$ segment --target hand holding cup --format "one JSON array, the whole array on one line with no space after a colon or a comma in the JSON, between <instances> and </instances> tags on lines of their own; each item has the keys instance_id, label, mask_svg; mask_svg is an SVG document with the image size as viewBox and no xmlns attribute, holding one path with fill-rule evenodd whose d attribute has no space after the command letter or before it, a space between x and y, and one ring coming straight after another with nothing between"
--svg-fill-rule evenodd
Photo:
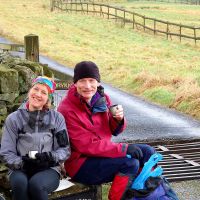
<instances>
[{"instance_id":1,"label":"hand holding cup","mask_svg":"<svg viewBox=\"0 0 200 200\"><path fill-rule=\"evenodd\" d=\"M119 121L121 121L122 120L124 116L123 109L122 105L116 104L109 107L111 108L109 109L111 114L113 114L111 115Z\"/></svg>"},{"instance_id":2,"label":"hand holding cup","mask_svg":"<svg viewBox=\"0 0 200 200\"><path fill-rule=\"evenodd\" d=\"M35 155L39 152L37 151L29 151L28 154L29 158L34 159L36 159Z\"/></svg>"}]
</instances>

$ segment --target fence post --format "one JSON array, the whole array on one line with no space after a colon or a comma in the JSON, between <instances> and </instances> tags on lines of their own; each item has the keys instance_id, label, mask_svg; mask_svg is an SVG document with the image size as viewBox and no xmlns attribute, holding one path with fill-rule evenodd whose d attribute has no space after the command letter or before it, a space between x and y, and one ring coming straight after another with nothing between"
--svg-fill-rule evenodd
<instances>
[{"instance_id":1,"label":"fence post","mask_svg":"<svg viewBox=\"0 0 200 200\"><path fill-rule=\"evenodd\" d=\"M93 5L93 13L91 14L96 15L96 12L94 2Z\"/></svg>"},{"instance_id":2,"label":"fence post","mask_svg":"<svg viewBox=\"0 0 200 200\"><path fill-rule=\"evenodd\" d=\"M84 3L80 2L81 10L82 8L82 13L84 14L83 4Z\"/></svg>"},{"instance_id":3,"label":"fence post","mask_svg":"<svg viewBox=\"0 0 200 200\"><path fill-rule=\"evenodd\" d=\"M145 21L146 17L144 15L143 17L143 29L145 32L146 20Z\"/></svg>"},{"instance_id":4,"label":"fence post","mask_svg":"<svg viewBox=\"0 0 200 200\"><path fill-rule=\"evenodd\" d=\"M33 34L29 34L29 35L24 36L24 40L25 52L25 58L28 60L35 62L39 62L39 38L38 36Z\"/></svg>"},{"instance_id":5,"label":"fence post","mask_svg":"<svg viewBox=\"0 0 200 200\"><path fill-rule=\"evenodd\" d=\"M193 31L194 29L194 34L195 46L196 44L196 39L197 41L196 34L196 28L194 27Z\"/></svg>"},{"instance_id":6,"label":"fence post","mask_svg":"<svg viewBox=\"0 0 200 200\"><path fill-rule=\"evenodd\" d=\"M102 187L103 186L99 185L97 186L96 187L96 196L97 200L102 200Z\"/></svg>"},{"instance_id":7,"label":"fence post","mask_svg":"<svg viewBox=\"0 0 200 200\"><path fill-rule=\"evenodd\" d=\"M87 15L89 11L88 4L87 2L87 4Z\"/></svg>"},{"instance_id":8,"label":"fence post","mask_svg":"<svg viewBox=\"0 0 200 200\"><path fill-rule=\"evenodd\" d=\"M64 5L62 0L61 2L60 0L61 5L61 9L63 12L63 5Z\"/></svg>"},{"instance_id":9,"label":"fence post","mask_svg":"<svg viewBox=\"0 0 200 200\"><path fill-rule=\"evenodd\" d=\"M125 22L126 18L126 14L124 9L124 28L125 26L126 20Z\"/></svg>"},{"instance_id":10,"label":"fence post","mask_svg":"<svg viewBox=\"0 0 200 200\"><path fill-rule=\"evenodd\" d=\"M110 9L109 5L107 6L108 10L108 14L107 18L109 19L110 15Z\"/></svg>"},{"instance_id":11,"label":"fence post","mask_svg":"<svg viewBox=\"0 0 200 200\"><path fill-rule=\"evenodd\" d=\"M117 17L117 9L115 7L115 21L116 23L118 18Z\"/></svg>"},{"instance_id":12,"label":"fence post","mask_svg":"<svg viewBox=\"0 0 200 200\"><path fill-rule=\"evenodd\" d=\"M182 27L180 23L180 33L179 31L180 35L180 41L181 43L182 35Z\"/></svg>"},{"instance_id":13,"label":"fence post","mask_svg":"<svg viewBox=\"0 0 200 200\"><path fill-rule=\"evenodd\" d=\"M154 18L154 36L156 33L156 20Z\"/></svg>"},{"instance_id":14,"label":"fence post","mask_svg":"<svg viewBox=\"0 0 200 200\"><path fill-rule=\"evenodd\" d=\"M135 27L135 15L133 13L133 30Z\"/></svg>"},{"instance_id":15,"label":"fence post","mask_svg":"<svg viewBox=\"0 0 200 200\"><path fill-rule=\"evenodd\" d=\"M167 39L168 41L169 31L169 23L167 21L167 30L166 31Z\"/></svg>"},{"instance_id":16,"label":"fence post","mask_svg":"<svg viewBox=\"0 0 200 200\"><path fill-rule=\"evenodd\" d=\"M102 14L104 18L104 16L102 10L102 5L100 5L100 16L102 16Z\"/></svg>"},{"instance_id":17,"label":"fence post","mask_svg":"<svg viewBox=\"0 0 200 200\"><path fill-rule=\"evenodd\" d=\"M50 7L51 9L50 10L51 12L54 11L54 0L51 0L50 3Z\"/></svg>"}]
</instances>

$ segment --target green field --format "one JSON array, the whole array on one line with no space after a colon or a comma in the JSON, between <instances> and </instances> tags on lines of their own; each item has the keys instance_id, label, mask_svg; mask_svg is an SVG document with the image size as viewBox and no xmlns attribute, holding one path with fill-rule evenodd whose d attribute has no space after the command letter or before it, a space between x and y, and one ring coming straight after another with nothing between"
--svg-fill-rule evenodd
<instances>
[{"instance_id":1,"label":"green field","mask_svg":"<svg viewBox=\"0 0 200 200\"><path fill-rule=\"evenodd\" d=\"M128 2L120 3L113 3L112 5L143 15L154 18L171 22L175 23L188 25L193 26L200 27L200 17L199 19L200 13L200 6L194 5L179 4L169 3L160 2L144 1L126 1Z\"/></svg>"},{"instance_id":2,"label":"green field","mask_svg":"<svg viewBox=\"0 0 200 200\"><path fill-rule=\"evenodd\" d=\"M6 4L4 0L0 0L0 35L19 43L23 43L24 36L31 33L39 36L40 40L40 53L48 56L65 65L73 67L78 62L82 60L91 60L97 63L102 74L102 81L109 83L129 93L141 96L153 102L182 111L200 119L200 86L199 88L200 80L200 42L195 47L194 43L180 43L177 41L169 41L162 37L155 36L139 31L134 30L128 27L123 28L112 21L95 16L72 13L65 13L57 11L50 12L49 4L49 0L25 0L23 1L11 0ZM153 15L156 11L165 10L165 15L163 20L173 19L185 10L184 15L187 15L190 22L198 25L198 16L192 20L191 12L186 13L186 8L198 12L197 7L188 5L187 6L174 4L159 4L155 2L146 3L138 2L120 4L124 7L126 6L139 13ZM163 12L156 12L155 17L161 16ZM169 8L171 5L174 9L173 14ZM163 8L157 10L156 7ZM148 8L146 10L142 6Z\"/></svg>"}]
</instances>

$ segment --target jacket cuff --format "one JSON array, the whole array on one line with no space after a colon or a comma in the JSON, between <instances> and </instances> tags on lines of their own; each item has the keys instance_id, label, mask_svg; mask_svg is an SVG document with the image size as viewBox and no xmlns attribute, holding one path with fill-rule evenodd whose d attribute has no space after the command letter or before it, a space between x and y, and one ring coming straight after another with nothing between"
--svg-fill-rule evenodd
<instances>
[{"instance_id":1,"label":"jacket cuff","mask_svg":"<svg viewBox=\"0 0 200 200\"><path fill-rule=\"evenodd\" d=\"M122 128L124 124L124 118L119 122L118 123L118 124L116 128L113 132L112 134L113 136L117 136L121 131Z\"/></svg>"},{"instance_id":2,"label":"jacket cuff","mask_svg":"<svg viewBox=\"0 0 200 200\"><path fill-rule=\"evenodd\" d=\"M122 152L126 154L128 146L128 144L124 143L122 145Z\"/></svg>"}]
</instances>

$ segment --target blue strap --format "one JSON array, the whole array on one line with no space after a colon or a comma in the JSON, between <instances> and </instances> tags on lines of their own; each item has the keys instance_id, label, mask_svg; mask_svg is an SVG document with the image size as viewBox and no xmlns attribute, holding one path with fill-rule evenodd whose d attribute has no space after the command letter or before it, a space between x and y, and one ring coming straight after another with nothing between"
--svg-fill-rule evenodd
<instances>
[{"instance_id":1,"label":"blue strap","mask_svg":"<svg viewBox=\"0 0 200 200\"><path fill-rule=\"evenodd\" d=\"M158 167L152 171L152 169L159 161L163 159L163 156L161 154L157 153L154 153L149 159L144 165L144 166L141 172L134 181L131 187L133 189L139 190L141 189L145 189L145 182L150 176L155 177L161 176L163 171L161 167Z\"/></svg>"}]
</instances>

